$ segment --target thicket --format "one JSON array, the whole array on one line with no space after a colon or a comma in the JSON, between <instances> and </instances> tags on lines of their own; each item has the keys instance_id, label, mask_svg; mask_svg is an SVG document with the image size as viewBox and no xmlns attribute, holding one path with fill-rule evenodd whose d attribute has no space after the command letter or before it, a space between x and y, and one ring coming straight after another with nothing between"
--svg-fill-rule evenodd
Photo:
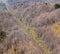
<instances>
[{"instance_id":1,"label":"thicket","mask_svg":"<svg viewBox=\"0 0 60 54\"><path fill-rule=\"evenodd\" d=\"M55 9L56 9L60 8L60 4L56 4L54 5Z\"/></svg>"},{"instance_id":2,"label":"thicket","mask_svg":"<svg viewBox=\"0 0 60 54\"><path fill-rule=\"evenodd\" d=\"M1 41L5 38L6 34L7 33L1 30L0 31L0 41Z\"/></svg>"}]
</instances>

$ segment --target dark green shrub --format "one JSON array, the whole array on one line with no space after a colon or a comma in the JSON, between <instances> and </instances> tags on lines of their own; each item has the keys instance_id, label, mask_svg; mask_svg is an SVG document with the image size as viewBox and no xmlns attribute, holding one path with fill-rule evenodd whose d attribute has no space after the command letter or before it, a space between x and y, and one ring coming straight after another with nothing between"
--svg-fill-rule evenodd
<instances>
[{"instance_id":1,"label":"dark green shrub","mask_svg":"<svg viewBox=\"0 0 60 54\"><path fill-rule=\"evenodd\" d=\"M46 3L45 3L46 5L48 4Z\"/></svg>"},{"instance_id":2,"label":"dark green shrub","mask_svg":"<svg viewBox=\"0 0 60 54\"><path fill-rule=\"evenodd\" d=\"M6 32L2 31L0 31L0 42L3 38L4 40L5 35L6 37Z\"/></svg>"},{"instance_id":3,"label":"dark green shrub","mask_svg":"<svg viewBox=\"0 0 60 54\"><path fill-rule=\"evenodd\" d=\"M60 8L60 4L56 4L54 5L55 9L56 9Z\"/></svg>"}]
</instances>

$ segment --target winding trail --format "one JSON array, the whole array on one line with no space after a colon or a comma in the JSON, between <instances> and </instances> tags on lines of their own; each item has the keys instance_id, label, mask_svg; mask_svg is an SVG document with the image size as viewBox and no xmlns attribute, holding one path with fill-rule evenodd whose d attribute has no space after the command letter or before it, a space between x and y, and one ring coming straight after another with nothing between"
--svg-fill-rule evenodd
<instances>
[{"instance_id":1,"label":"winding trail","mask_svg":"<svg viewBox=\"0 0 60 54\"><path fill-rule=\"evenodd\" d=\"M28 27L25 23L23 17L22 20L18 20L20 19L18 18L17 17L14 10L8 5L10 4L6 4L7 8L7 9L14 17L14 18L24 29L31 37L35 42L36 44L37 42L38 46L42 49L45 54L51 54L49 47L44 43L43 42L39 37L38 39L38 37L35 30L33 29Z\"/></svg>"}]
</instances>

